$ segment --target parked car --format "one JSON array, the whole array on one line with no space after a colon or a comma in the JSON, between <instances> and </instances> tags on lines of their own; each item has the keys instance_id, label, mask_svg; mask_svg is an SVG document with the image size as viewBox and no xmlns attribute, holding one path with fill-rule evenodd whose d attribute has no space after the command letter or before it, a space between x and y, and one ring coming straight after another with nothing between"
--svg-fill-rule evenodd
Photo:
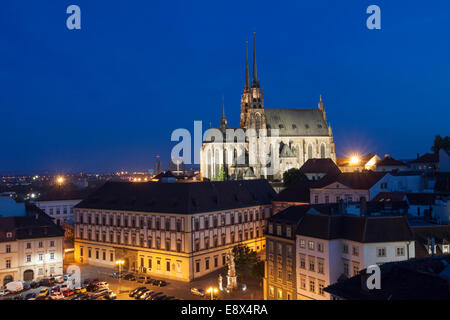
<instances>
[{"instance_id":1,"label":"parked car","mask_svg":"<svg viewBox=\"0 0 450 320\"><path fill-rule=\"evenodd\" d=\"M110 290L106 288L103 288L97 291L92 294L91 298L96 299L106 295Z\"/></svg>"},{"instance_id":2,"label":"parked car","mask_svg":"<svg viewBox=\"0 0 450 320\"><path fill-rule=\"evenodd\" d=\"M38 288L39 286L39 282L33 281L30 283L30 287L34 289L34 288Z\"/></svg>"},{"instance_id":3,"label":"parked car","mask_svg":"<svg viewBox=\"0 0 450 320\"><path fill-rule=\"evenodd\" d=\"M123 276L123 279L126 280L131 281L135 281L136 279L134 275L132 274L125 274L127 275Z\"/></svg>"},{"instance_id":4,"label":"parked car","mask_svg":"<svg viewBox=\"0 0 450 320\"><path fill-rule=\"evenodd\" d=\"M55 277L55 283L56 283L60 284L65 282L64 276L57 276L59 277Z\"/></svg>"},{"instance_id":5,"label":"parked car","mask_svg":"<svg viewBox=\"0 0 450 320\"><path fill-rule=\"evenodd\" d=\"M20 281L13 281L6 284L6 289L10 291L11 293L20 292L23 290L23 283Z\"/></svg>"},{"instance_id":6,"label":"parked car","mask_svg":"<svg viewBox=\"0 0 450 320\"><path fill-rule=\"evenodd\" d=\"M129 293L129 297L134 297L134 296L137 292L141 290L146 289L146 287L140 287L136 288Z\"/></svg>"},{"instance_id":7,"label":"parked car","mask_svg":"<svg viewBox=\"0 0 450 320\"><path fill-rule=\"evenodd\" d=\"M160 287L166 286L167 284L167 282L163 280L155 280L157 281L153 284Z\"/></svg>"},{"instance_id":8,"label":"parked car","mask_svg":"<svg viewBox=\"0 0 450 320\"><path fill-rule=\"evenodd\" d=\"M85 286L86 286L90 284L90 280L88 279L84 279L83 283L81 284Z\"/></svg>"},{"instance_id":9,"label":"parked car","mask_svg":"<svg viewBox=\"0 0 450 320\"><path fill-rule=\"evenodd\" d=\"M146 288L146 289L140 291L134 295L135 300L136 299L140 299L142 295L149 291L152 291L150 290Z\"/></svg>"},{"instance_id":10,"label":"parked car","mask_svg":"<svg viewBox=\"0 0 450 320\"><path fill-rule=\"evenodd\" d=\"M145 283L146 281L146 277L144 276L140 276L136 278L136 281L140 283Z\"/></svg>"},{"instance_id":11,"label":"parked car","mask_svg":"<svg viewBox=\"0 0 450 320\"><path fill-rule=\"evenodd\" d=\"M85 293L87 292L86 287L82 286L83 287L79 287L75 288L75 292L76 294Z\"/></svg>"},{"instance_id":12,"label":"parked car","mask_svg":"<svg viewBox=\"0 0 450 320\"><path fill-rule=\"evenodd\" d=\"M39 296L35 298L33 299L35 300L51 300L53 299L49 296ZM30 300L32 300L31 298Z\"/></svg>"},{"instance_id":13,"label":"parked car","mask_svg":"<svg viewBox=\"0 0 450 320\"><path fill-rule=\"evenodd\" d=\"M117 299L117 295L111 290L110 289L106 295L105 294L105 299L110 300L112 300Z\"/></svg>"},{"instance_id":14,"label":"parked car","mask_svg":"<svg viewBox=\"0 0 450 320\"><path fill-rule=\"evenodd\" d=\"M29 300L33 298L33 299L36 298L37 294L36 296L36 293L29 293L25 295L24 300Z\"/></svg>"},{"instance_id":15,"label":"parked car","mask_svg":"<svg viewBox=\"0 0 450 320\"><path fill-rule=\"evenodd\" d=\"M75 295L71 298L69 299L72 300L88 300L89 298L90 297L86 294L78 294L76 295Z\"/></svg>"},{"instance_id":16,"label":"parked car","mask_svg":"<svg viewBox=\"0 0 450 320\"><path fill-rule=\"evenodd\" d=\"M23 290L25 291L31 289L31 287L30 283L23 283Z\"/></svg>"},{"instance_id":17,"label":"parked car","mask_svg":"<svg viewBox=\"0 0 450 320\"><path fill-rule=\"evenodd\" d=\"M64 299L64 295L61 292L57 291L51 294L52 299L57 300Z\"/></svg>"},{"instance_id":18,"label":"parked car","mask_svg":"<svg viewBox=\"0 0 450 320\"><path fill-rule=\"evenodd\" d=\"M205 291L203 289L197 288L193 287L195 288L191 288L191 294L199 296L203 296L201 297L205 296Z\"/></svg>"},{"instance_id":19,"label":"parked car","mask_svg":"<svg viewBox=\"0 0 450 320\"><path fill-rule=\"evenodd\" d=\"M72 289L68 289L64 291L61 293L65 296L63 297L68 297L74 295L75 293L76 292Z\"/></svg>"},{"instance_id":20,"label":"parked car","mask_svg":"<svg viewBox=\"0 0 450 320\"><path fill-rule=\"evenodd\" d=\"M94 285L98 285L96 284L100 282L101 281L97 278L94 278L91 283Z\"/></svg>"},{"instance_id":21,"label":"parked car","mask_svg":"<svg viewBox=\"0 0 450 320\"><path fill-rule=\"evenodd\" d=\"M43 288L43 290L42 288L38 294L38 297L48 296L49 294L49 289L47 288Z\"/></svg>"},{"instance_id":22,"label":"parked car","mask_svg":"<svg viewBox=\"0 0 450 320\"><path fill-rule=\"evenodd\" d=\"M145 292L139 296L139 300L146 300L146 298L150 296L150 295L154 293L154 291L153 290L149 290Z\"/></svg>"},{"instance_id":23,"label":"parked car","mask_svg":"<svg viewBox=\"0 0 450 320\"><path fill-rule=\"evenodd\" d=\"M10 291L6 289L2 290L0 290L0 296L5 296L11 293L10 292Z\"/></svg>"},{"instance_id":24,"label":"parked car","mask_svg":"<svg viewBox=\"0 0 450 320\"><path fill-rule=\"evenodd\" d=\"M172 296L169 296L165 299L168 300L177 300L176 297Z\"/></svg>"},{"instance_id":25,"label":"parked car","mask_svg":"<svg viewBox=\"0 0 450 320\"><path fill-rule=\"evenodd\" d=\"M98 286L91 284L87 286L86 289L87 292L94 292L98 290L99 288Z\"/></svg>"},{"instance_id":26,"label":"parked car","mask_svg":"<svg viewBox=\"0 0 450 320\"><path fill-rule=\"evenodd\" d=\"M102 282L98 282L94 284L101 288L109 288L109 284L107 282L103 281Z\"/></svg>"},{"instance_id":27,"label":"parked car","mask_svg":"<svg viewBox=\"0 0 450 320\"><path fill-rule=\"evenodd\" d=\"M162 300L166 300L167 296L165 295L160 295L156 296L153 300L158 301Z\"/></svg>"},{"instance_id":28,"label":"parked car","mask_svg":"<svg viewBox=\"0 0 450 320\"><path fill-rule=\"evenodd\" d=\"M150 290L145 287L143 287L143 288L139 290L133 294L133 297L136 298L142 294L144 292Z\"/></svg>"},{"instance_id":29,"label":"parked car","mask_svg":"<svg viewBox=\"0 0 450 320\"><path fill-rule=\"evenodd\" d=\"M155 298L163 294L162 292L157 292L150 295L150 296L145 299L146 300L155 300Z\"/></svg>"}]
</instances>

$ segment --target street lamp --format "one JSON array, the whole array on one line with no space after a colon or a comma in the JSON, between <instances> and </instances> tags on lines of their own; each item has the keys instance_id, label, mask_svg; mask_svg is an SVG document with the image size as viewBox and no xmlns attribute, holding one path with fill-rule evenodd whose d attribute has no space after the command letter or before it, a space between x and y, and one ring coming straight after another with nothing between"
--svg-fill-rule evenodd
<instances>
[{"instance_id":1,"label":"street lamp","mask_svg":"<svg viewBox=\"0 0 450 320\"><path fill-rule=\"evenodd\" d=\"M211 300L213 300L214 294L217 294L218 293L218 289L216 288L211 287L209 288L208 288L206 292L211 294Z\"/></svg>"},{"instance_id":2,"label":"street lamp","mask_svg":"<svg viewBox=\"0 0 450 320\"><path fill-rule=\"evenodd\" d=\"M119 271L118 275L119 279L119 292L120 294L121 284L121 271L123 264L124 266L125 261L122 259L120 259L115 261L115 264L118 265Z\"/></svg>"},{"instance_id":3,"label":"street lamp","mask_svg":"<svg viewBox=\"0 0 450 320\"><path fill-rule=\"evenodd\" d=\"M61 176L57 177L57 180L56 180L59 186L61 186L63 184L64 180L65 179Z\"/></svg>"}]
</instances>

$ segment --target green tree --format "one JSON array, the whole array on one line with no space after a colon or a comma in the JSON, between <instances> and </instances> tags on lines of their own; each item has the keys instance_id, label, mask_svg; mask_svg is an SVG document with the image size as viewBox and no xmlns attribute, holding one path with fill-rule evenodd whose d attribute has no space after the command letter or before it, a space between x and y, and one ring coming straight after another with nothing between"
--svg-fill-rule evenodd
<instances>
[{"instance_id":1,"label":"green tree","mask_svg":"<svg viewBox=\"0 0 450 320\"><path fill-rule=\"evenodd\" d=\"M436 135L435 137L433 147L432 145L431 149L434 153L438 153L440 149L444 148L445 149L450 148L450 138L449 136L445 136L443 139L440 135Z\"/></svg>"},{"instance_id":2,"label":"green tree","mask_svg":"<svg viewBox=\"0 0 450 320\"><path fill-rule=\"evenodd\" d=\"M260 260L254 264L251 268L250 271L250 275L257 280L260 281L263 279L265 270L265 265L264 261Z\"/></svg>"},{"instance_id":3,"label":"green tree","mask_svg":"<svg viewBox=\"0 0 450 320\"><path fill-rule=\"evenodd\" d=\"M260 259L256 251L251 250L248 246L240 244L235 246L232 250L234 257L236 272L237 276L241 277L247 272L253 277L258 280L261 280L264 275L264 262L260 260ZM226 272L228 271L226 266L225 271Z\"/></svg>"},{"instance_id":4,"label":"green tree","mask_svg":"<svg viewBox=\"0 0 450 320\"><path fill-rule=\"evenodd\" d=\"M289 187L299 182L308 180L305 174L298 169L296 168L292 168L283 173L283 183L285 187Z\"/></svg>"},{"instance_id":5,"label":"green tree","mask_svg":"<svg viewBox=\"0 0 450 320\"><path fill-rule=\"evenodd\" d=\"M217 178L216 181L224 181L228 180L227 175L227 173L225 167L222 165L221 167Z\"/></svg>"}]
</instances>

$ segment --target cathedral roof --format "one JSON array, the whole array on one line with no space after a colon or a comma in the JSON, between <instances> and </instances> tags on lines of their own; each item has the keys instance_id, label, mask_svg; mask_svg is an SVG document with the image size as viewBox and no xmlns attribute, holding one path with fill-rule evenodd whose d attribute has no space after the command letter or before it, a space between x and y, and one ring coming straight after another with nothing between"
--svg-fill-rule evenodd
<instances>
[{"instance_id":1,"label":"cathedral roof","mask_svg":"<svg viewBox=\"0 0 450 320\"><path fill-rule=\"evenodd\" d=\"M323 117L322 112L318 109L292 109L270 108L264 108L268 128L273 129L279 129L279 136L329 136L328 127Z\"/></svg>"}]
</instances>

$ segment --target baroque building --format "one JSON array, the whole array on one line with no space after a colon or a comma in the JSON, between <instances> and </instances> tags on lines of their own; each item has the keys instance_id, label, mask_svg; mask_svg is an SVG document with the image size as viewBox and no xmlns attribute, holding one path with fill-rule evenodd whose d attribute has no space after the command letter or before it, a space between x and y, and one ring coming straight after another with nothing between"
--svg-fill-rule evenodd
<instances>
[{"instance_id":1,"label":"baroque building","mask_svg":"<svg viewBox=\"0 0 450 320\"><path fill-rule=\"evenodd\" d=\"M189 282L226 266L226 253L236 245L243 244L264 256L265 250L265 241L264 232L267 220L271 214L271 201L276 194L268 182L262 179L249 181L200 182L196 183L176 182L149 182L143 183L109 182L75 207L75 261L79 263L110 268L115 268L117 260L124 260L123 270L152 276Z\"/></svg>"},{"instance_id":2,"label":"baroque building","mask_svg":"<svg viewBox=\"0 0 450 320\"><path fill-rule=\"evenodd\" d=\"M284 172L292 168L300 168L308 159L319 158L331 158L334 162L336 158L332 130L327 121L321 96L316 109L302 109L268 108L264 107L264 97L262 88L257 75L255 36L254 35L253 56L253 72L251 82L249 73L248 44L246 48L245 83L241 99L240 128L229 128L225 113L224 104L222 108L222 115L219 128L210 129L206 134L200 153L202 176L209 179L217 179L221 172L226 174L228 179L236 180L265 178L272 181L281 181ZM251 139L250 131L255 132L255 139ZM243 134L246 138L240 138Z\"/></svg>"}]
</instances>

